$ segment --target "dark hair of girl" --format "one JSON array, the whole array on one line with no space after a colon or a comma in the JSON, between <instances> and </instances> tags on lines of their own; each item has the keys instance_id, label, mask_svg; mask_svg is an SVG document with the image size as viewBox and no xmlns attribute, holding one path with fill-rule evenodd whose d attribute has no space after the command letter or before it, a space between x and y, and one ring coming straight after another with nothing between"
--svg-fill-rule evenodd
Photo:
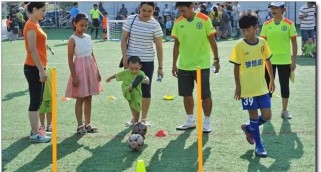
<instances>
[{"instance_id":1,"label":"dark hair of girl","mask_svg":"<svg viewBox=\"0 0 321 172\"><path fill-rule=\"evenodd\" d=\"M77 23L81 20L87 20L88 22L88 18L86 14L82 13L78 13L73 20L72 24L73 22ZM73 26L75 32L76 28L73 24Z\"/></svg>"}]
</instances>

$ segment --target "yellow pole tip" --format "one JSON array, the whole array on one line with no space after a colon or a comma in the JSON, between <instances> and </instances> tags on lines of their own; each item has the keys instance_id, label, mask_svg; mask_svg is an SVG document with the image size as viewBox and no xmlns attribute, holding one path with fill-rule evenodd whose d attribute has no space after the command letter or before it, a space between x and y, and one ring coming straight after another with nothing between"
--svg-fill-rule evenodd
<instances>
[{"instance_id":1,"label":"yellow pole tip","mask_svg":"<svg viewBox=\"0 0 321 172\"><path fill-rule=\"evenodd\" d=\"M137 163L136 172L146 172L145 164L143 160L138 160Z\"/></svg>"}]
</instances>

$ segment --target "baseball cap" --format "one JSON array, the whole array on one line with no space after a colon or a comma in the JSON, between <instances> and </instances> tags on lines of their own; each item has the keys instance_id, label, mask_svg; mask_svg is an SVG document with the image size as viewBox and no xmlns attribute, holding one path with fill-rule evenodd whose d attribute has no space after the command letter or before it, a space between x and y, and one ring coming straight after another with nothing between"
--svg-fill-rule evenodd
<instances>
[{"instance_id":1,"label":"baseball cap","mask_svg":"<svg viewBox=\"0 0 321 172\"><path fill-rule=\"evenodd\" d=\"M271 2L268 7L269 8L273 6L276 7L280 7L285 5L285 3L283 2Z\"/></svg>"}]
</instances>

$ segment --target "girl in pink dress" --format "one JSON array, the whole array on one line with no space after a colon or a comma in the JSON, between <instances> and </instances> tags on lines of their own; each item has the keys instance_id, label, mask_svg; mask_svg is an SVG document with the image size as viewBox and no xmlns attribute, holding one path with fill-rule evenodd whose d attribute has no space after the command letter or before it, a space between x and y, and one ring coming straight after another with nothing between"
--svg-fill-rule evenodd
<instances>
[{"instance_id":1,"label":"girl in pink dress","mask_svg":"<svg viewBox=\"0 0 321 172\"><path fill-rule=\"evenodd\" d=\"M97 95L103 90L100 84L101 78L92 49L92 44L91 37L87 34L85 32L88 26L88 19L86 15L82 13L78 13L73 22L73 26L75 31L73 35L69 38L68 47L68 62L71 74L69 78L65 95L67 97L74 98L76 99L75 110L76 117L78 125L77 133L81 134L85 134L88 132L93 133L98 130L90 124L91 110L92 95ZM82 118L83 111L84 111L85 125L83 125Z\"/></svg>"}]
</instances>

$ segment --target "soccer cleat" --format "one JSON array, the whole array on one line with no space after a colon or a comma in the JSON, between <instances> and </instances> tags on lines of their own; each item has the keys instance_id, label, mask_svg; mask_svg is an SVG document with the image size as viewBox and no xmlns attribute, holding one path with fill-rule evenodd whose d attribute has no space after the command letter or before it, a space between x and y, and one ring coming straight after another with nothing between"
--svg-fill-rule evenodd
<instances>
[{"instance_id":1,"label":"soccer cleat","mask_svg":"<svg viewBox=\"0 0 321 172\"><path fill-rule=\"evenodd\" d=\"M188 120L182 125L177 127L176 126L176 130L181 130L194 129L196 127L195 122L195 120L192 121Z\"/></svg>"},{"instance_id":2,"label":"soccer cleat","mask_svg":"<svg viewBox=\"0 0 321 172\"><path fill-rule=\"evenodd\" d=\"M255 142L250 133L246 131L246 128L247 124L243 124L242 123L241 128L245 134L246 135L246 139L248 142L248 143L253 145Z\"/></svg>"},{"instance_id":3,"label":"soccer cleat","mask_svg":"<svg viewBox=\"0 0 321 172\"><path fill-rule=\"evenodd\" d=\"M40 143L45 143L51 141L51 137L46 135L42 135L41 133L36 133L38 134L30 134L29 139L30 141Z\"/></svg>"},{"instance_id":4,"label":"soccer cleat","mask_svg":"<svg viewBox=\"0 0 321 172\"><path fill-rule=\"evenodd\" d=\"M267 157L267 153L264 147L263 146L261 147L256 147L255 150L255 155L261 157Z\"/></svg>"},{"instance_id":5,"label":"soccer cleat","mask_svg":"<svg viewBox=\"0 0 321 172\"><path fill-rule=\"evenodd\" d=\"M77 133L80 134L86 134L87 132L87 131L84 125L80 125L77 129Z\"/></svg>"},{"instance_id":6,"label":"soccer cleat","mask_svg":"<svg viewBox=\"0 0 321 172\"><path fill-rule=\"evenodd\" d=\"M286 110L281 113L281 118L286 119L291 119L292 117L290 113L288 113L290 112Z\"/></svg>"},{"instance_id":7,"label":"soccer cleat","mask_svg":"<svg viewBox=\"0 0 321 172\"><path fill-rule=\"evenodd\" d=\"M208 122L204 121L203 126L203 133L210 133L212 130L211 124L208 120Z\"/></svg>"}]
</instances>

